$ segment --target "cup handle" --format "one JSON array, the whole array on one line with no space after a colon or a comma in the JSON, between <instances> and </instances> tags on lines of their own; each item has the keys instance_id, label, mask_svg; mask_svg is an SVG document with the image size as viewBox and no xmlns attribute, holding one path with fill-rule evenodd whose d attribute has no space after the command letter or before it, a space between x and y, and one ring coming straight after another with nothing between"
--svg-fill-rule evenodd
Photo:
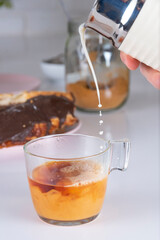
<instances>
[{"instance_id":1,"label":"cup handle","mask_svg":"<svg viewBox=\"0 0 160 240\"><path fill-rule=\"evenodd\" d=\"M111 158L109 170L109 173L114 170L118 170L123 171L127 169L129 160L130 152L130 141L126 139L122 140L113 140L109 141L111 146Z\"/></svg>"}]
</instances>

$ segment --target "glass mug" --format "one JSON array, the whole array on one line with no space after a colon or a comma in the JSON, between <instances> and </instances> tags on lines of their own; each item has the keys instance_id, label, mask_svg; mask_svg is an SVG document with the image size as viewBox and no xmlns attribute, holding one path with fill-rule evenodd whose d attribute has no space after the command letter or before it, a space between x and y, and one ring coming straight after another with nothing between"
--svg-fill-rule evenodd
<instances>
[{"instance_id":1,"label":"glass mug","mask_svg":"<svg viewBox=\"0 0 160 240\"><path fill-rule=\"evenodd\" d=\"M127 169L129 159L130 143L128 140L116 141L111 141L107 142L100 138L92 136L77 134L62 134L60 135L52 135L38 138L29 142L24 145L24 150L26 162L27 173L32 200L37 213L41 219L48 223L59 225L76 225L86 223L91 221L97 217L102 207L105 195L108 175L114 169L123 170Z\"/></svg>"}]
</instances>

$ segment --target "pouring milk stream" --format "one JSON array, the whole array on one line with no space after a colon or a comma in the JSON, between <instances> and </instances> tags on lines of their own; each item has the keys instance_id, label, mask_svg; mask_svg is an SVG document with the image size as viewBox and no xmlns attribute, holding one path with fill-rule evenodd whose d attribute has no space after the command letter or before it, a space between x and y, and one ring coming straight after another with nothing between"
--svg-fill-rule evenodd
<instances>
[{"instance_id":1,"label":"pouring milk stream","mask_svg":"<svg viewBox=\"0 0 160 240\"><path fill-rule=\"evenodd\" d=\"M85 25L84 23L79 26L79 31L81 42L84 52L85 55L89 65L94 81L96 88L98 100L98 107L101 108L102 106L100 98L100 93L97 79L94 68L93 67L92 63L87 50L85 39L85 33L86 27L85 29ZM100 127L103 123L103 121L101 118L99 121L99 122ZM100 130L99 133L99 135L103 135L103 130ZM100 109L99 116L102 117L102 112Z\"/></svg>"},{"instance_id":2,"label":"pouring milk stream","mask_svg":"<svg viewBox=\"0 0 160 240\"><path fill-rule=\"evenodd\" d=\"M102 35L112 40L113 45L120 50L144 63L149 66L159 71L160 71L160 47L159 43L160 39L159 30L160 15L159 14L160 4L160 0L111 0L96 0L87 20L84 24L80 25L79 30L82 46L92 74L95 84L97 92L98 102L99 102L98 107L101 108L102 106L100 98L100 93L96 76L93 66L86 47L85 38L85 29L90 28L96 31ZM99 122L100 127L103 123L102 119ZM99 134L102 135L104 131L99 131ZM100 109L100 117L102 117L102 113Z\"/></svg>"}]
</instances>

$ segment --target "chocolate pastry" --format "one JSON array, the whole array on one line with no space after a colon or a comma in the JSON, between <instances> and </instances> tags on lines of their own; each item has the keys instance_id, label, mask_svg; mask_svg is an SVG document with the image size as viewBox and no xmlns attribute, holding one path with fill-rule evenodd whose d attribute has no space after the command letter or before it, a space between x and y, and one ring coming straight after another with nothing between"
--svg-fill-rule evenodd
<instances>
[{"instance_id":1,"label":"chocolate pastry","mask_svg":"<svg viewBox=\"0 0 160 240\"><path fill-rule=\"evenodd\" d=\"M71 94L59 92L52 92L35 91L31 92L23 92L17 95L11 94L1 94L0 97L0 148L23 144L30 140L43 136L50 134L64 133L65 132L71 130L76 127L78 123L78 119L74 115L75 106L74 104L74 100Z\"/></svg>"}]
</instances>

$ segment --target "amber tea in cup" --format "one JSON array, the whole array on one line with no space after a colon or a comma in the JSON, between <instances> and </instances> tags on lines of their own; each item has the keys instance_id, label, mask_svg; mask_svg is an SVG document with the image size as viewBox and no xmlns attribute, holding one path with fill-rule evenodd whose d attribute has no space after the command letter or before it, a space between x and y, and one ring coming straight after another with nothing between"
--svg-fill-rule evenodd
<instances>
[{"instance_id":1,"label":"amber tea in cup","mask_svg":"<svg viewBox=\"0 0 160 240\"><path fill-rule=\"evenodd\" d=\"M129 141L106 142L102 139L90 136L77 134L72 134L70 135L56 135L44 137L28 142L24 147L29 185L34 206L39 217L46 222L58 225L75 225L88 222L96 218L102 207L105 196L108 174L111 170L116 168L122 170L126 169L128 164L129 150ZM115 158L117 159L119 156L119 163L113 164Z\"/></svg>"}]
</instances>

